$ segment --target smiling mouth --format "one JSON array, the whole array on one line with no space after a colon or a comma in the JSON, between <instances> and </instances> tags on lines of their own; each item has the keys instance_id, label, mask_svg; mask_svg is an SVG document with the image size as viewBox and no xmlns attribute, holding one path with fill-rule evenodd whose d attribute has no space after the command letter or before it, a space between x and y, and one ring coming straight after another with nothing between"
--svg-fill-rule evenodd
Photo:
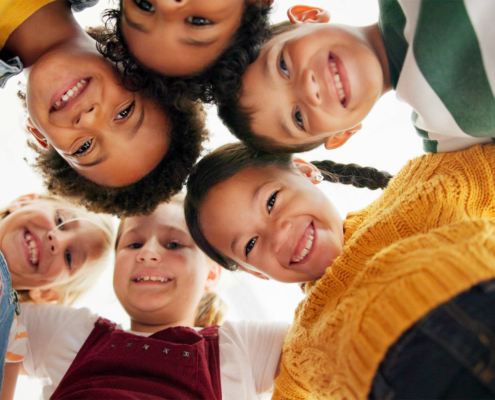
<instances>
[{"instance_id":1,"label":"smiling mouth","mask_svg":"<svg viewBox=\"0 0 495 400\"><path fill-rule=\"evenodd\" d=\"M310 253L313 246L314 240L314 226L312 222L304 233L302 238L298 245L294 254L291 258L290 262L291 264L298 263L304 261Z\"/></svg>"},{"instance_id":2,"label":"smiling mouth","mask_svg":"<svg viewBox=\"0 0 495 400\"><path fill-rule=\"evenodd\" d=\"M172 281L172 278L167 278L160 276L153 276L145 275L143 276L139 276L135 278L132 279L132 281L138 283L143 282L147 282L166 283Z\"/></svg>"},{"instance_id":3,"label":"smiling mouth","mask_svg":"<svg viewBox=\"0 0 495 400\"><path fill-rule=\"evenodd\" d=\"M74 99L85 91L89 84L91 78L84 78L78 82L70 89L65 92L60 99L55 102L51 108L50 112L55 111L60 111L65 107Z\"/></svg>"},{"instance_id":4,"label":"smiling mouth","mask_svg":"<svg viewBox=\"0 0 495 400\"><path fill-rule=\"evenodd\" d=\"M36 241L32 236L30 232L26 231L24 235L24 238L28 248L29 254L30 263L35 267L37 268L39 263L39 260L40 250Z\"/></svg>"},{"instance_id":5,"label":"smiling mouth","mask_svg":"<svg viewBox=\"0 0 495 400\"><path fill-rule=\"evenodd\" d=\"M336 62L333 56L329 54L329 62L332 75L339 99L340 103L345 107L346 103L346 98L340 74L338 70Z\"/></svg>"}]
</instances>

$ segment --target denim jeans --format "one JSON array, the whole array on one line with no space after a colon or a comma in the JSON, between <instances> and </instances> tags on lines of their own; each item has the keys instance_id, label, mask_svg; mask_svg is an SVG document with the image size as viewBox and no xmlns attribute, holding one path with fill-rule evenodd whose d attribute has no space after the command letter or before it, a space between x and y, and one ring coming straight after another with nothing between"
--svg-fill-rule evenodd
<instances>
[{"instance_id":1,"label":"denim jeans","mask_svg":"<svg viewBox=\"0 0 495 400\"><path fill-rule=\"evenodd\" d=\"M0 389L3 379L4 367L10 330L13 323L17 297L13 293L11 285L11 277L5 260L2 253L0 251L0 279L1 277L0 288Z\"/></svg>"},{"instance_id":2,"label":"denim jeans","mask_svg":"<svg viewBox=\"0 0 495 400\"><path fill-rule=\"evenodd\" d=\"M436 308L406 331L395 344L390 347L375 376L369 396L372 400L401 399L495 399L495 280L490 280L475 286Z\"/></svg>"}]
</instances>

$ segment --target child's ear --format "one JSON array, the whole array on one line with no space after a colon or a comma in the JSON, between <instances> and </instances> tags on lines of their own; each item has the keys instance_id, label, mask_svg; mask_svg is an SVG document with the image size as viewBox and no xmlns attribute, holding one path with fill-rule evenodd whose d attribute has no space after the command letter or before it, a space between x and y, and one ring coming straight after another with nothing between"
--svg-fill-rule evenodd
<instances>
[{"instance_id":1,"label":"child's ear","mask_svg":"<svg viewBox=\"0 0 495 400\"><path fill-rule=\"evenodd\" d=\"M323 181L323 177L320 171L317 167L310 163L306 161L299 158L293 160L294 166L314 184L317 184Z\"/></svg>"},{"instance_id":2,"label":"child's ear","mask_svg":"<svg viewBox=\"0 0 495 400\"><path fill-rule=\"evenodd\" d=\"M341 132L335 134L327 138L325 142L325 147L327 150L334 149L340 147L346 143L350 138L362 128L362 124L360 124L355 127L351 129Z\"/></svg>"},{"instance_id":3,"label":"child's ear","mask_svg":"<svg viewBox=\"0 0 495 400\"><path fill-rule=\"evenodd\" d=\"M45 303L51 303L56 301L59 299L60 295L58 291L52 288L46 289L40 289L36 288L38 289L33 289L29 290L29 294L31 299L36 303L44 304Z\"/></svg>"},{"instance_id":4,"label":"child's ear","mask_svg":"<svg viewBox=\"0 0 495 400\"><path fill-rule=\"evenodd\" d=\"M210 270L208 274L206 282L205 287L206 292L211 292L215 289L218 284L221 275L221 271L222 269L219 264L215 263L211 260L210 266Z\"/></svg>"},{"instance_id":5,"label":"child's ear","mask_svg":"<svg viewBox=\"0 0 495 400\"><path fill-rule=\"evenodd\" d=\"M19 197L12 202L8 207L9 214L19 209L28 202L32 200L40 198L38 194L27 194L29 195L24 195Z\"/></svg>"},{"instance_id":6,"label":"child's ear","mask_svg":"<svg viewBox=\"0 0 495 400\"><path fill-rule=\"evenodd\" d=\"M43 134L35 127L30 118L28 118L26 128L33 136L42 148L47 148L48 144L47 140Z\"/></svg>"},{"instance_id":7,"label":"child's ear","mask_svg":"<svg viewBox=\"0 0 495 400\"><path fill-rule=\"evenodd\" d=\"M238 265L236 270L240 270L248 273L260 279L267 280L269 280L269 278L261 273L256 271L253 271L244 267Z\"/></svg>"},{"instance_id":8,"label":"child's ear","mask_svg":"<svg viewBox=\"0 0 495 400\"><path fill-rule=\"evenodd\" d=\"M287 13L289 20L294 24L309 23L328 23L330 20L330 15L328 11L321 8L303 5L298 5L292 7L288 9Z\"/></svg>"}]
</instances>

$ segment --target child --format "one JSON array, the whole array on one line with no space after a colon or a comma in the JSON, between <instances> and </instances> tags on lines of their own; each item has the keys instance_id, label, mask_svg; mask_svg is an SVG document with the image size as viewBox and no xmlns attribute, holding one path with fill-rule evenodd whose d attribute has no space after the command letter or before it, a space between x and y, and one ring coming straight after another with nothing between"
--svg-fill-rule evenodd
<instances>
[{"instance_id":1,"label":"child","mask_svg":"<svg viewBox=\"0 0 495 400\"><path fill-rule=\"evenodd\" d=\"M382 95L391 89L396 90L399 99L408 103L414 108L413 122L419 134L424 140L424 150L430 152L445 152L468 148L476 143L490 143L495 137L495 122L494 73L490 15L495 12L495 3L479 1L442 1L432 0L414 1L380 0L380 22L366 27L356 27L328 24L329 16L323 10L308 6L295 6L288 10L289 18L295 29L278 34L265 45L258 59L249 67L244 76L242 89L235 98L224 101L219 108L219 114L231 131L248 145L264 149L292 152L305 151L323 144L328 150L341 146L361 128L362 121Z\"/></svg>"},{"instance_id":2,"label":"child","mask_svg":"<svg viewBox=\"0 0 495 400\"><path fill-rule=\"evenodd\" d=\"M109 32L106 43L99 48L101 52L122 67L126 79L135 83L150 97L158 99L176 92L184 93L190 98L205 101L212 101L214 97L232 95L239 87L242 74L246 68L256 57L262 44L269 35L268 16L272 0L234 0L142 1L125 0L120 2L120 8L107 11L105 15Z\"/></svg>"},{"instance_id":3,"label":"child","mask_svg":"<svg viewBox=\"0 0 495 400\"><path fill-rule=\"evenodd\" d=\"M121 215L149 212L159 203L179 191L189 171L202 149L201 143L207 134L204 128L204 115L199 105L183 101L181 111L166 102L174 99L150 100L140 92L123 88L121 75L113 63L103 58L96 48L96 41L82 30L73 17L69 1L44 1L25 3L21 0L11 4L3 14L0 32L4 36L0 56L1 60L14 60L24 67L28 78L26 100L29 116L27 128L41 148L37 166L42 172L49 190L77 201L93 210Z\"/></svg>"},{"instance_id":4,"label":"child","mask_svg":"<svg viewBox=\"0 0 495 400\"><path fill-rule=\"evenodd\" d=\"M308 296L298 308L294 325L290 330L284 346L281 374L277 381L275 399L333 398L338 399L389 398L394 390L396 398L493 398L495 389L491 382L492 365L484 362L490 358L495 330L494 306L495 250L495 145L476 146L466 151L423 156L410 161L388 185L382 196L365 209L349 214L344 224L325 195L313 185L322 180L319 170L312 165L284 154L277 156L262 154L238 144L225 146L210 154L198 163L188 181L188 192L185 206L186 220L192 236L205 253L225 268L245 270L259 277L268 277L284 282L311 282L304 285ZM391 347L412 324L414 329L401 338L396 347ZM393 354L387 357L377 373L378 366L390 347ZM448 302L443 310L435 309L444 302ZM491 279L491 284L477 285ZM426 315L425 322L417 322Z\"/></svg>"},{"instance_id":5,"label":"child","mask_svg":"<svg viewBox=\"0 0 495 400\"><path fill-rule=\"evenodd\" d=\"M27 195L19 198L10 204L8 208L0 212L0 267L1 273L0 296L0 365L3 366L6 355L9 332L13 326L15 339L16 323L12 324L18 300L39 303L52 302L69 305L90 288L103 270L113 239L113 229L107 217L89 213L60 199L45 196ZM7 360L14 362L22 358L22 351L11 351L7 355ZM3 369L0 373L0 382L3 375ZM13 347L18 347L12 342Z\"/></svg>"},{"instance_id":6,"label":"child","mask_svg":"<svg viewBox=\"0 0 495 400\"><path fill-rule=\"evenodd\" d=\"M99 398L242 399L256 399L261 393L270 389L275 375L287 326L282 323L260 323L256 322L226 323L219 328L223 313L214 302L211 307L212 293L220 276L220 267L209 260L195 245L186 228L181 199L176 197L172 203L162 205L150 216L129 218L122 221L117 238L114 289L118 299L130 317L131 330L127 332L84 309L77 309L49 306L23 306L20 319L29 332L37 332L29 340L30 351L23 364L29 375L41 377L50 382L43 390L44 398ZM210 310L200 310L203 304Z\"/></svg>"}]
</instances>

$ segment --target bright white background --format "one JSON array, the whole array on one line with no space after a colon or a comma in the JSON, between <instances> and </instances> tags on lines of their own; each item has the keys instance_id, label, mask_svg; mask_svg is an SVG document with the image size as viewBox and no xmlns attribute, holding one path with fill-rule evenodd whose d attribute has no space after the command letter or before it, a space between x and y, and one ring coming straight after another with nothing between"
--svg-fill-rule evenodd
<instances>
[{"instance_id":1,"label":"bright white background","mask_svg":"<svg viewBox=\"0 0 495 400\"><path fill-rule=\"evenodd\" d=\"M393 93L389 93L380 100L371 114L363 123L364 128L342 148L327 152L324 147L304 154L303 158L309 161L328 159L345 163L356 163L388 171L393 174L397 173L407 160L422 153L422 142L415 132L410 121L410 107L398 102ZM20 195L43 190L40 178L32 171L24 158L32 158L32 151L25 145L27 134L23 127L25 116L16 94L20 87L18 82L24 82L24 76L11 78L6 88L0 91L0 168L3 172L0 177L0 207ZM251 319L292 321L295 307L303 297L298 285L286 285L270 281L261 281L243 273L231 273L224 271L218 292L229 306L228 318L232 320ZM310 4L330 10L333 22L354 25L369 25L378 20L378 6L376 0L309 0ZM76 306L89 307L92 311L128 327L128 319L114 296L112 286L112 265L109 265L100 281ZM380 195L381 191L372 191L327 183L319 186L332 200L343 217L349 212L363 208ZM235 140L217 118L215 107L210 107L208 114L208 127L212 135L208 147L212 149L218 146ZM77 15L77 19L83 27L101 25L100 17L103 10L114 5L110 0L100 0L100 4ZM36 380L21 376L17 388L16 399L34 399L39 395L41 386ZM300 4L300 0L275 0L275 11L272 16L273 23L286 20L286 11L289 6Z\"/></svg>"}]
</instances>

